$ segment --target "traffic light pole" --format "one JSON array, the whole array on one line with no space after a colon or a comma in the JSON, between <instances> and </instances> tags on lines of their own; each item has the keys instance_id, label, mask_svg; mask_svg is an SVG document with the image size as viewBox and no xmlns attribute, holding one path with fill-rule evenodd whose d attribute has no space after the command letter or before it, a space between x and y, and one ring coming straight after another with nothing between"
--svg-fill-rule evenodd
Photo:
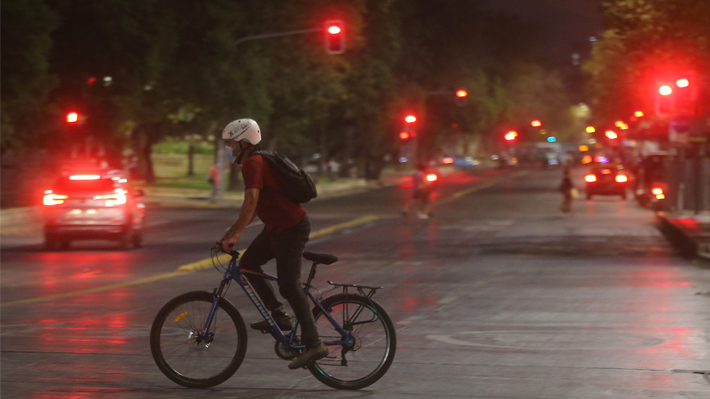
<instances>
[{"instance_id":1,"label":"traffic light pole","mask_svg":"<svg viewBox=\"0 0 710 399\"><path fill-rule=\"evenodd\" d=\"M323 31L323 28L313 28L311 29L307 29L288 31L275 33L271 33L259 35L249 36L239 39L235 43L236 45L243 42L264 39L279 37L306 34L316 32Z\"/></svg>"}]
</instances>

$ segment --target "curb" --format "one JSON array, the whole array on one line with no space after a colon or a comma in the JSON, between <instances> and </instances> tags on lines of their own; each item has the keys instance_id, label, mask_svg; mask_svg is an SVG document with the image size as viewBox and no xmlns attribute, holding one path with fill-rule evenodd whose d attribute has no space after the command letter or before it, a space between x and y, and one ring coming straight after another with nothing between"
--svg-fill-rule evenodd
<instances>
[{"instance_id":1,"label":"curb","mask_svg":"<svg viewBox=\"0 0 710 399\"><path fill-rule=\"evenodd\" d=\"M693 231L679 223L677 219L669 216L660 210L656 215L659 220L659 229L669 242L675 246L680 251L683 256L690 257L700 257L710 259L710 235L701 233L697 234Z\"/></svg>"}]
</instances>

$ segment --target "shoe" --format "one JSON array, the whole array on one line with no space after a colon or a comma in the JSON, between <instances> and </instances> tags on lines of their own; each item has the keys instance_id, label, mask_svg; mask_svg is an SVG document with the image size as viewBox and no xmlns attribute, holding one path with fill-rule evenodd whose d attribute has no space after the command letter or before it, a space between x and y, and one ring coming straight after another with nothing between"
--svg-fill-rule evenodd
<instances>
[{"instance_id":1,"label":"shoe","mask_svg":"<svg viewBox=\"0 0 710 399\"><path fill-rule=\"evenodd\" d=\"M294 324L293 319L287 315L272 315L273 318L277 326L283 331L287 331L292 329ZM252 323L251 322L250 327L255 330L263 331L267 331L271 330L271 327L267 320L261 320L263 321Z\"/></svg>"},{"instance_id":2,"label":"shoe","mask_svg":"<svg viewBox=\"0 0 710 399\"><path fill-rule=\"evenodd\" d=\"M320 359L328 355L329 351L325 344L321 343L317 347L313 348L308 348L304 351L294 360L288 365L289 369L296 369L307 366Z\"/></svg>"}]
</instances>

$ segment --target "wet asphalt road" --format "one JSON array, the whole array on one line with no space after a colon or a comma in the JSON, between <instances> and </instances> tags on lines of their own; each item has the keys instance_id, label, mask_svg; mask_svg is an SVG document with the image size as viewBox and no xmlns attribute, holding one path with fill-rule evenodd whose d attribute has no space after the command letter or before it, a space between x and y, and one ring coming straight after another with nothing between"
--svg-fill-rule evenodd
<instances>
[{"instance_id":1,"label":"wet asphalt road","mask_svg":"<svg viewBox=\"0 0 710 399\"><path fill-rule=\"evenodd\" d=\"M600 197L592 201L576 200L572 216L562 215L558 212L560 171L525 171L460 173L440 179L432 220L402 219L398 212L408 187L392 187L308 204L314 230L324 234L308 243L308 250L337 254L340 262L320 269L315 284L327 290L326 280L386 286L374 297L391 315L397 328L398 347L394 365L379 382L361 391L336 391L321 384L306 370L291 371L274 355L272 338L251 331L246 359L232 379L210 390L189 390L176 385L161 374L150 356L148 336L152 319L163 304L176 295L193 290L212 290L222 277L214 269L184 274L172 273L180 266L208 258L210 246L236 218L236 210L150 208L145 248L121 252L112 243L76 242L69 251L45 252L38 234L2 237L0 392L3 398L356 398L370 396L389 398L422 397L537 398L710 398L710 378L700 372L710 371L710 268L678 257L656 229L654 215L631 201ZM242 293L233 288L228 296L249 323L260 317ZM366 223L334 232L322 230L371 215ZM251 226L238 246L244 247L262 227ZM581 186L581 171L576 171L576 185Z\"/></svg>"}]
</instances>

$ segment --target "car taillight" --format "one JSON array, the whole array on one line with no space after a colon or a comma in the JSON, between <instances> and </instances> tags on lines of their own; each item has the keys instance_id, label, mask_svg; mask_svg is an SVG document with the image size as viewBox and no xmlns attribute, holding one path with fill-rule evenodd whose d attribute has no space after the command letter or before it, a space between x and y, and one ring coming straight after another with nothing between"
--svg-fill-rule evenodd
<instances>
[{"instance_id":1,"label":"car taillight","mask_svg":"<svg viewBox=\"0 0 710 399\"><path fill-rule=\"evenodd\" d=\"M450 157L445 157L447 158L443 158L442 163L446 164L450 164L454 163L454 159Z\"/></svg>"},{"instance_id":2,"label":"car taillight","mask_svg":"<svg viewBox=\"0 0 710 399\"><path fill-rule=\"evenodd\" d=\"M617 183L618 182L620 183L624 182L628 182L626 181L628 180L626 175L617 175L615 179Z\"/></svg>"},{"instance_id":3,"label":"car taillight","mask_svg":"<svg viewBox=\"0 0 710 399\"><path fill-rule=\"evenodd\" d=\"M66 195L61 195L52 193L51 190L47 190L49 191L45 191L45 194L43 200L43 204L48 206L62 204L67 197Z\"/></svg>"},{"instance_id":4,"label":"car taillight","mask_svg":"<svg viewBox=\"0 0 710 399\"><path fill-rule=\"evenodd\" d=\"M585 176L585 181L588 182L595 182L597 180L595 175L591 174L589 174Z\"/></svg>"},{"instance_id":5,"label":"car taillight","mask_svg":"<svg viewBox=\"0 0 710 399\"><path fill-rule=\"evenodd\" d=\"M117 189L115 194L96 196L92 199L97 200L105 200L105 207L111 207L117 205L122 205L127 203L126 191L124 190Z\"/></svg>"},{"instance_id":6,"label":"car taillight","mask_svg":"<svg viewBox=\"0 0 710 399\"><path fill-rule=\"evenodd\" d=\"M437 176L436 174L429 174L426 176L426 180L430 182L436 181L438 177Z\"/></svg>"},{"instance_id":7,"label":"car taillight","mask_svg":"<svg viewBox=\"0 0 710 399\"><path fill-rule=\"evenodd\" d=\"M72 175L68 178L71 180L96 180L100 179L100 176L98 175Z\"/></svg>"}]
</instances>

